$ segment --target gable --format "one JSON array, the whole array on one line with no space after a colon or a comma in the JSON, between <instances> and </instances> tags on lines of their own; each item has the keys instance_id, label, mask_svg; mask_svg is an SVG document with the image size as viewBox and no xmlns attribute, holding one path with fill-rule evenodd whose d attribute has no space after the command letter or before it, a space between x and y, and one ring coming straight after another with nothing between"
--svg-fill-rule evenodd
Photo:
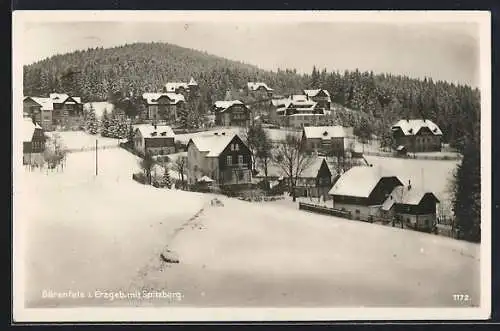
<instances>
[{"instance_id":1,"label":"gable","mask_svg":"<svg viewBox=\"0 0 500 331\"><path fill-rule=\"evenodd\" d=\"M332 174L326 162L326 160L323 160L323 161L318 172L318 177L324 178L325 177L331 177L332 175Z\"/></svg>"},{"instance_id":2,"label":"gable","mask_svg":"<svg viewBox=\"0 0 500 331\"><path fill-rule=\"evenodd\" d=\"M252 154L247 146L241 139L238 135L235 135L227 145L224 149L221 154L226 154L230 152L231 152L231 145L236 143L237 144L239 145L239 153L250 154Z\"/></svg>"},{"instance_id":3,"label":"gable","mask_svg":"<svg viewBox=\"0 0 500 331\"><path fill-rule=\"evenodd\" d=\"M41 107L42 105L37 102L30 97L26 97L23 101L24 104L32 106L37 106Z\"/></svg>"},{"instance_id":4,"label":"gable","mask_svg":"<svg viewBox=\"0 0 500 331\"><path fill-rule=\"evenodd\" d=\"M326 97L328 96L325 92L324 90L320 90L315 96L316 97Z\"/></svg>"},{"instance_id":5,"label":"gable","mask_svg":"<svg viewBox=\"0 0 500 331\"><path fill-rule=\"evenodd\" d=\"M169 104L173 102L173 100L166 95L163 95L161 96L155 101L159 104Z\"/></svg>"}]
</instances>

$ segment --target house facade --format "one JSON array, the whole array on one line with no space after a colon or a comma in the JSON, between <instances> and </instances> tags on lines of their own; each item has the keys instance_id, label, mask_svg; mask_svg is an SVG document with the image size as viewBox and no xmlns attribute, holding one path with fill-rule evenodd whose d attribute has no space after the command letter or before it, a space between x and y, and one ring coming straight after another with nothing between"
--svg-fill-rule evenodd
<instances>
[{"instance_id":1,"label":"house facade","mask_svg":"<svg viewBox=\"0 0 500 331\"><path fill-rule=\"evenodd\" d=\"M313 89L311 90L305 90L303 91L304 95L306 95L308 100L311 100L317 103L318 108L321 108L326 110L330 110L331 106L331 99L330 95L328 91L323 89Z\"/></svg>"},{"instance_id":2,"label":"house facade","mask_svg":"<svg viewBox=\"0 0 500 331\"><path fill-rule=\"evenodd\" d=\"M272 107L269 113L269 118L271 123L281 126L297 128L302 128L308 126L324 126L333 124L333 119L330 114L330 111L322 107L316 102L311 99L306 95L298 94L300 95L292 95L286 99L272 100L271 103Z\"/></svg>"},{"instance_id":3,"label":"house facade","mask_svg":"<svg viewBox=\"0 0 500 331\"><path fill-rule=\"evenodd\" d=\"M25 97L23 100L23 117L26 118L34 119L36 123L39 123L43 130L48 131L52 131L54 127L53 118L53 105L49 98L31 97Z\"/></svg>"},{"instance_id":4,"label":"house facade","mask_svg":"<svg viewBox=\"0 0 500 331\"><path fill-rule=\"evenodd\" d=\"M46 131L51 131L56 129L65 130L76 130L81 129L84 124L83 109L83 105L79 97L73 97L66 94L52 93L47 97L34 97L28 96L23 99L23 117L33 119Z\"/></svg>"},{"instance_id":5,"label":"house facade","mask_svg":"<svg viewBox=\"0 0 500 331\"><path fill-rule=\"evenodd\" d=\"M52 116L53 124L56 129L69 130L78 130L82 128L84 124L83 105L80 97L75 97L64 94L53 93L48 96L53 105L53 112Z\"/></svg>"},{"instance_id":6,"label":"house facade","mask_svg":"<svg viewBox=\"0 0 500 331\"><path fill-rule=\"evenodd\" d=\"M187 181L190 186L194 185L203 177L207 177L213 180L213 184L219 187L231 186L235 185L242 186L246 186L251 184L252 177L251 170L251 154L248 148L238 135L221 132L217 132L209 135L193 137L188 143L187 152Z\"/></svg>"},{"instance_id":7,"label":"house facade","mask_svg":"<svg viewBox=\"0 0 500 331\"><path fill-rule=\"evenodd\" d=\"M165 121L168 123L173 123L177 121L179 117L181 111L185 109L186 105L185 106L186 101L184 95L179 93L144 93L143 98L146 108L146 119L151 120L158 120Z\"/></svg>"},{"instance_id":8,"label":"house facade","mask_svg":"<svg viewBox=\"0 0 500 331\"><path fill-rule=\"evenodd\" d=\"M318 198L322 197L324 201L329 200L330 197L328 193L332 186L332 181L335 175L335 171L330 168L325 158L319 157L306 169L300 175L296 182L295 191L296 197L305 197Z\"/></svg>"},{"instance_id":9,"label":"house facade","mask_svg":"<svg viewBox=\"0 0 500 331\"><path fill-rule=\"evenodd\" d=\"M250 109L242 102L238 100L234 100L230 101L217 101L214 105L213 109L215 114L215 125L222 126L231 126L246 127L250 125L252 115Z\"/></svg>"},{"instance_id":10,"label":"house facade","mask_svg":"<svg viewBox=\"0 0 500 331\"><path fill-rule=\"evenodd\" d=\"M248 82L247 85L246 90L248 95L251 95L258 99L261 99L270 98L273 96L274 90L267 85L266 83L262 82Z\"/></svg>"},{"instance_id":11,"label":"house facade","mask_svg":"<svg viewBox=\"0 0 500 331\"><path fill-rule=\"evenodd\" d=\"M321 152L327 155L332 155L343 156L348 149L350 141L354 136L352 127L332 126L308 126L303 128L302 133L302 143L306 151L310 153L316 152L317 153Z\"/></svg>"},{"instance_id":12,"label":"house facade","mask_svg":"<svg viewBox=\"0 0 500 331\"><path fill-rule=\"evenodd\" d=\"M392 134L395 144L394 148L398 148L405 147L407 151L412 153L425 152L432 152L441 151L442 132L438 126L433 122L427 119L407 119L405 120L401 120L392 126Z\"/></svg>"},{"instance_id":13,"label":"house facade","mask_svg":"<svg viewBox=\"0 0 500 331\"><path fill-rule=\"evenodd\" d=\"M402 223L408 228L429 232L431 232L437 220L437 205L439 201L435 195L431 192L426 192L412 187L411 182L404 186L397 186L394 189L381 207L381 217L390 220L395 220Z\"/></svg>"},{"instance_id":14,"label":"house facade","mask_svg":"<svg viewBox=\"0 0 500 331\"><path fill-rule=\"evenodd\" d=\"M175 135L170 126L142 124L134 126L134 149L141 155L148 153L154 156L160 156L175 153Z\"/></svg>"},{"instance_id":15,"label":"house facade","mask_svg":"<svg viewBox=\"0 0 500 331\"><path fill-rule=\"evenodd\" d=\"M192 76L188 82L168 82L164 85L163 89L163 93L170 93L179 94L183 95L186 101L188 102L197 98L200 94L199 86Z\"/></svg>"},{"instance_id":16,"label":"house facade","mask_svg":"<svg viewBox=\"0 0 500 331\"><path fill-rule=\"evenodd\" d=\"M35 123L29 118L24 118L23 121L22 131L23 137L23 165L43 165L44 161L43 154L45 147L46 138L44 134L42 127Z\"/></svg>"},{"instance_id":17,"label":"house facade","mask_svg":"<svg viewBox=\"0 0 500 331\"><path fill-rule=\"evenodd\" d=\"M333 199L333 208L350 212L353 219L358 220L369 221L380 216L380 208L387 198L397 186L403 185L401 181L395 176L384 174L383 170L379 168L364 166L355 166L350 169L340 176L329 192Z\"/></svg>"}]
</instances>

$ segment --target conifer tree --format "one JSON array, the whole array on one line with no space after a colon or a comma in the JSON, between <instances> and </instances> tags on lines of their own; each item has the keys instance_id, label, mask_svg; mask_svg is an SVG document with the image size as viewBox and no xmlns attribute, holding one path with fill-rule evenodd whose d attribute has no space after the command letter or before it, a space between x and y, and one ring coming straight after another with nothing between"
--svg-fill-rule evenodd
<instances>
[{"instance_id":1,"label":"conifer tree","mask_svg":"<svg viewBox=\"0 0 500 331\"><path fill-rule=\"evenodd\" d=\"M169 165L170 164L166 163L164 165L165 172L164 170L163 179L163 184L166 188L170 189L172 187L172 183L169 171Z\"/></svg>"},{"instance_id":2,"label":"conifer tree","mask_svg":"<svg viewBox=\"0 0 500 331\"><path fill-rule=\"evenodd\" d=\"M85 125L86 131L93 135L97 133L98 131L98 122L96 117L95 110L92 105L91 103L90 106L87 112L86 111Z\"/></svg>"},{"instance_id":3,"label":"conifer tree","mask_svg":"<svg viewBox=\"0 0 500 331\"><path fill-rule=\"evenodd\" d=\"M109 115L106 109L105 108L102 118L101 135L104 137L109 137L110 135L110 129L109 131L110 125L110 120Z\"/></svg>"}]
</instances>

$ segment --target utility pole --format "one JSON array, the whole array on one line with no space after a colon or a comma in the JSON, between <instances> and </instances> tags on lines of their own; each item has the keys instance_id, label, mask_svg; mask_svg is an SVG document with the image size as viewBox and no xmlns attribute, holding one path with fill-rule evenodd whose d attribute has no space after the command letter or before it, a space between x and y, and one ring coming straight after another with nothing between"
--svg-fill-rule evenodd
<instances>
[{"instance_id":1,"label":"utility pole","mask_svg":"<svg viewBox=\"0 0 500 331\"><path fill-rule=\"evenodd\" d=\"M96 177L98 174L98 139L96 139L96 146L95 144L96 148L95 161L96 162L95 167Z\"/></svg>"}]
</instances>

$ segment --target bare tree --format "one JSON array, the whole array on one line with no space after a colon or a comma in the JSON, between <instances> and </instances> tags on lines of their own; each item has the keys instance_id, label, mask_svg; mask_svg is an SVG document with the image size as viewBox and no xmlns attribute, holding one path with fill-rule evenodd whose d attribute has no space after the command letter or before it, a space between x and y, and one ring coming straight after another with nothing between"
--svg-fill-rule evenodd
<instances>
[{"instance_id":1,"label":"bare tree","mask_svg":"<svg viewBox=\"0 0 500 331\"><path fill-rule=\"evenodd\" d=\"M144 158L143 158L139 161L139 165L144 172L147 178L149 185L151 185L152 181L152 171L156 163L150 152L146 152Z\"/></svg>"},{"instance_id":2,"label":"bare tree","mask_svg":"<svg viewBox=\"0 0 500 331\"><path fill-rule=\"evenodd\" d=\"M177 172L178 172L181 177L181 180L183 188L185 188L184 180L184 176L186 168L186 158L179 156L175 161L173 164L173 169Z\"/></svg>"},{"instance_id":3,"label":"bare tree","mask_svg":"<svg viewBox=\"0 0 500 331\"><path fill-rule=\"evenodd\" d=\"M43 155L44 160L47 164L49 169L55 169L59 167L64 171L64 165L66 158L67 151L63 143L62 144L62 139L59 134L54 134L47 140L45 148Z\"/></svg>"},{"instance_id":4,"label":"bare tree","mask_svg":"<svg viewBox=\"0 0 500 331\"><path fill-rule=\"evenodd\" d=\"M291 134L287 134L284 140L283 140L278 143L272 158L273 162L277 165L288 178L289 183L288 184L294 203L296 200L296 194L295 189L298 179L304 170L308 168L314 161L314 156L306 153L301 142L301 139Z\"/></svg>"}]
</instances>

